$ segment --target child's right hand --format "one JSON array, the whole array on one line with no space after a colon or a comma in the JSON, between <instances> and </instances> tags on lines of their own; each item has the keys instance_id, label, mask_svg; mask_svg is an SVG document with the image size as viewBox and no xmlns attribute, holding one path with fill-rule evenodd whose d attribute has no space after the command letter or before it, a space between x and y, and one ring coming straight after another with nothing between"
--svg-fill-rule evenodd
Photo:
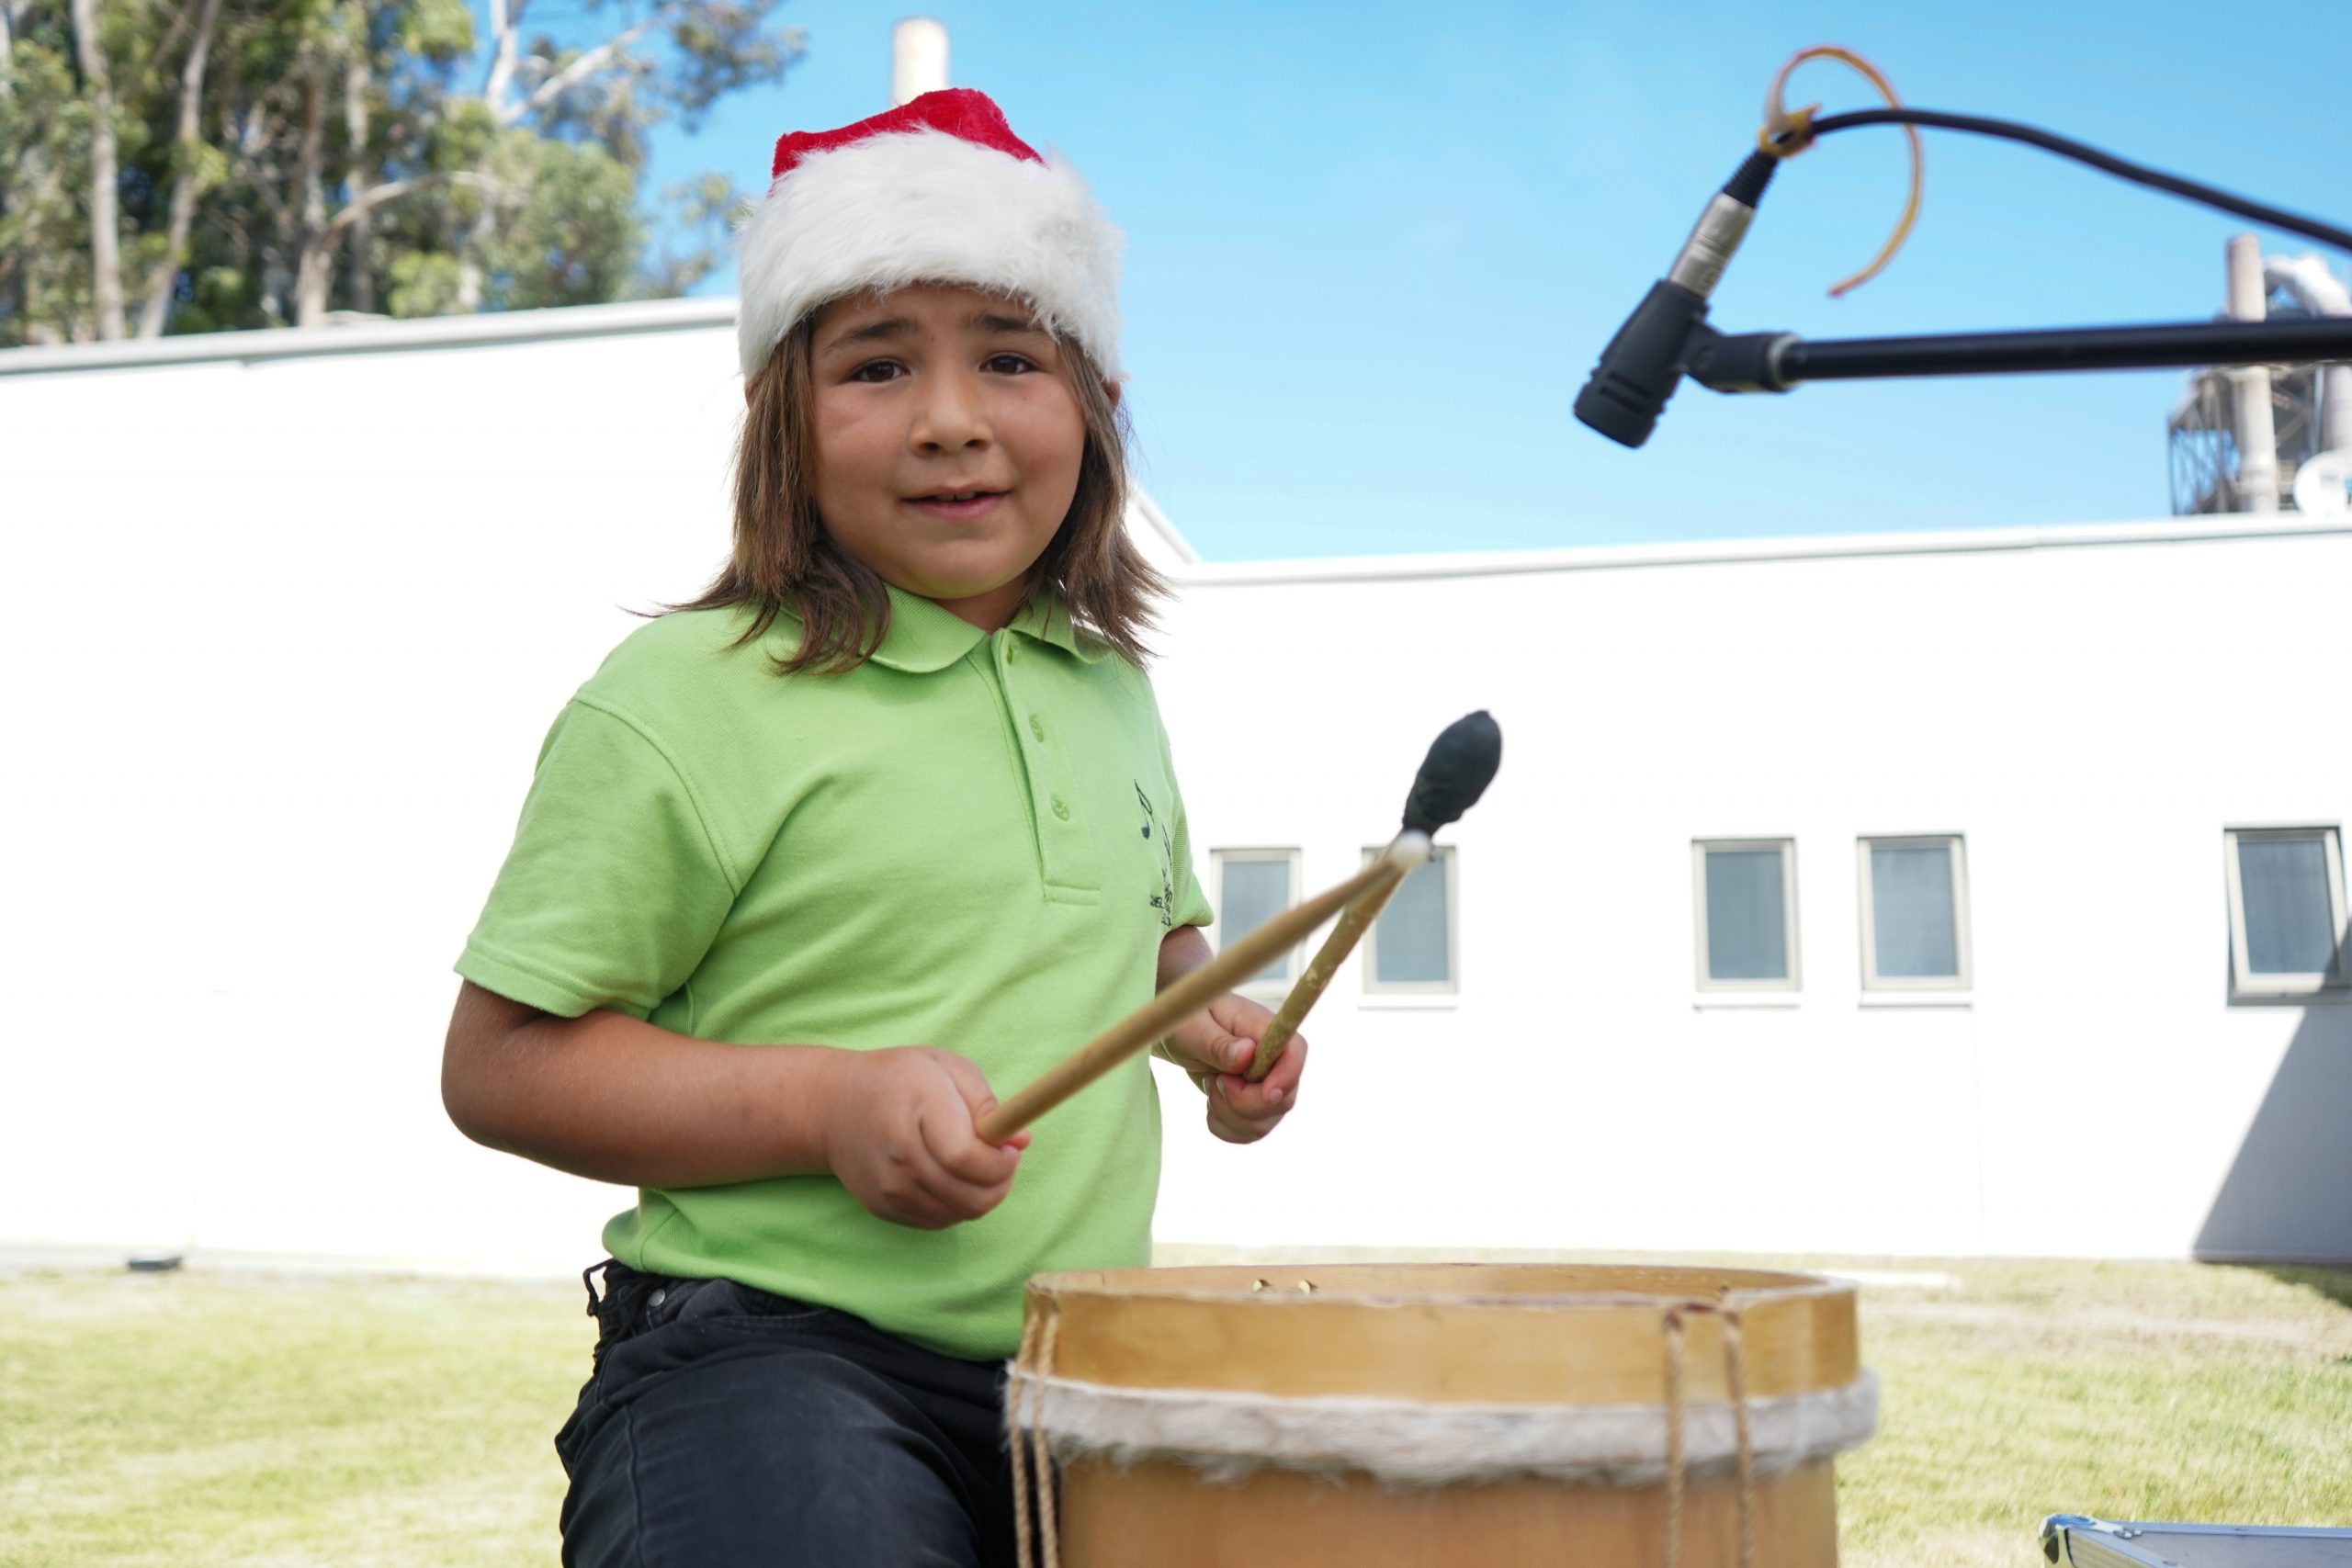
<instances>
[{"instance_id":1,"label":"child's right hand","mask_svg":"<svg viewBox=\"0 0 2352 1568\"><path fill-rule=\"evenodd\" d=\"M920 1229L935 1230L979 1218L1005 1197L1030 1137L1025 1131L1003 1145L992 1145L977 1135L976 1123L998 1101L977 1065L950 1052L923 1045L852 1054L827 1126L826 1153L831 1170L869 1211L882 1218Z\"/></svg>"}]
</instances>

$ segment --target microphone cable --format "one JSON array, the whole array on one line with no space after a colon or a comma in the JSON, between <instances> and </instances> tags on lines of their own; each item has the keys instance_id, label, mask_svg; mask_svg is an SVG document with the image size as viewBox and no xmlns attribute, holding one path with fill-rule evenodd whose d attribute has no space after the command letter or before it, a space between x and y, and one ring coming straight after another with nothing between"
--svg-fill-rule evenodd
<instances>
[{"instance_id":1,"label":"microphone cable","mask_svg":"<svg viewBox=\"0 0 2352 1568\"><path fill-rule=\"evenodd\" d=\"M1746 236L1779 165L1808 149L1823 135L1875 125L1900 125L1908 143L1910 170L1907 199L1895 228L1870 265L1829 289L1839 296L1882 272L1907 239L1920 210L1925 160L1918 128L1951 130L2023 143L2064 156L2117 177L2352 253L2352 231L2124 159L2035 127L1996 118L1905 107L1881 71L1855 52L1830 45L1803 50L1781 66L1770 84L1756 149L1709 202L1671 265L1611 339L1573 407L1577 420L1626 447L1644 445L1698 348L1714 336L1705 323L1711 297ZM1782 90L1792 71L1808 61L1826 58L1847 64L1870 80L1889 107L1819 116L1817 104L1792 111L1783 107Z\"/></svg>"},{"instance_id":2,"label":"microphone cable","mask_svg":"<svg viewBox=\"0 0 2352 1568\"><path fill-rule=\"evenodd\" d=\"M1792 156L1820 136L1859 127L1890 124L1951 130L2024 143L2064 156L2114 176L2339 248L2352 253L2352 231L2247 198L2209 185L2156 170L2038 128L2007 120L1930 110L1896 107L1845 112L1802 122L1793 146L1771 138L1770 149L1776 156Z\"/></svg>"},{"instance_id":3,"label":"microphone cable","mask_svg":"<svg viewBox=\"0 0 2352 1568\"><path fill-rule=\"evenodd\" d=\"M1910 183L1905 209L1894 231L1871 265L1830 288L1833 297L1841 295L1883 270L1907 237L1919 211L1925 156L1917 128L1945 129L2010 141L2051 152L2116 177L2351 252L2352 231L2241 197L2211 185L2163 172L2041 129L2008 120L1905 107L1883 72L1857 52L1826 44L1799 51L1776 72L1766 96L1764 125L1756 138L1761 157L1782 162L1805 151L1822 135L1873 125L1901 125L1909 144ZM1866 78L1886 101L1887 107L1846 112L1817 118L1819 104L1792 111L1783 107L1783 91L1791 74L1806 62L1824 59L1840 62ZM1760 182L1749 202L1751 209L1762 194Z\"/></svg>"}]
</instances>

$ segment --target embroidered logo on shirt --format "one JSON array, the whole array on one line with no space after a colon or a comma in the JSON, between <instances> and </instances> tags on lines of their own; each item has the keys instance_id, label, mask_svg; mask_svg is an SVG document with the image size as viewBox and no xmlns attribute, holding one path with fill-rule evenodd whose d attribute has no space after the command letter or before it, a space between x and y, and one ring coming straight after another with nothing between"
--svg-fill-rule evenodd
<instances>
[{"instance_id":1,"label":"embroidered logo on shirt","mask_svg":"<svg viewBox=\"0 0 2352 1568\"><path fill-rule=\"evenodd\" d=\"M1154 807L1138 782L1133 786L1142 812L1141 833L1145 840L1157 840L1160 870L1160 891L1150 899L1151 908L1158 912L1162 928L1171 928L1174 901L1172 848L1167 833L1160 829Z\"/></svg>"}]
</instances>

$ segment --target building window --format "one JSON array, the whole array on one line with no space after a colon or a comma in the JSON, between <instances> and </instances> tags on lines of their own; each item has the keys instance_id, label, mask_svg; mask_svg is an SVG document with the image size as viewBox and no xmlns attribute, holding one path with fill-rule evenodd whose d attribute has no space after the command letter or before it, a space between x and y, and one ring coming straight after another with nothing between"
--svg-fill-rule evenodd
<instances>
[{"instance_id":1,"label":"building window","mask_svg":"<svg viewBox=\"0 0 2352 1568\"><path fill-rule=\"evenodd\" d=\"M1698 987L1702 990L1797 990L1799 986L1793 842L1788 839L1696 841L1692 845Z\"/></svg>"},{"instance_id":2,"label":"building window","mask_svg":"<svg viewBox=\"0 0 2352 1568\"><path fill-rule=\"evenodd\" d=\"M2346 913L2339 830L2332 828L2230 830L2225 833L2233 991L2244 996L2279 996L2306 994L2346 984Z\"/></svg>"},{"instance_id":3,"label":"building window","mask_svg":"<svg viewBox=\"0 0 2352 1568\"><path fill-rule=\"evenodd\" d=\"M1962 839L1957 834L1864 839L1859 841L1863 986L1866 989L1893 990L1967 989L1971 984L1967 886Z\"/></svg>"},{"instance_id":4,"label":"building window","mask_svg":"<svg viewBox=\"0 0 2352 1568\"><path fill-rule=\"evenodd\" d=\"M1430 860L1408 873L1363 940L1365 991L1375 994L1452 993L1458 990L1458 878L1455 851L1448 845L1435 848ZM1367 862L1385 852L1370 847L1364 852Z\"/></svg>"},{"instance_id":5,"label":"building window","mask_svg":"<svg viewBox=\"0 0 2352 1568\"><path fill-rule=\"evenodd\" d=\"M1299 900L1300 852L1295 849L1238 849L1212 851L1217 931L1221 946L1229 945ZM1287 950L1246 984L1251 987L1285 985L1298 972L1297 949Z\"/></svg>"}]
</instances>

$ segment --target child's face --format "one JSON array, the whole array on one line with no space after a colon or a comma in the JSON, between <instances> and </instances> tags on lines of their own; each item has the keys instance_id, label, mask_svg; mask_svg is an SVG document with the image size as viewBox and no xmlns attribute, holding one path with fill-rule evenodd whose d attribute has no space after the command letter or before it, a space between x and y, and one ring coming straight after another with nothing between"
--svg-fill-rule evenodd
<instances>
[{"instance_id":1,"label":"child's face","mask_svg":"<svg viewBox=\"0 0 2352 1568\"><path fill-rule=\"evenodd\" d=\"M963 287L920 285L835 303L820 317L812 346L815 501L825 529L839 547L893 585L939 603L968 621L993 629L1008 620L1027 589L1027 574L1064 521L1076 491L1085 438L1083 417L1057 345L1020 302Z\"/></svg>"}]
</instances>

